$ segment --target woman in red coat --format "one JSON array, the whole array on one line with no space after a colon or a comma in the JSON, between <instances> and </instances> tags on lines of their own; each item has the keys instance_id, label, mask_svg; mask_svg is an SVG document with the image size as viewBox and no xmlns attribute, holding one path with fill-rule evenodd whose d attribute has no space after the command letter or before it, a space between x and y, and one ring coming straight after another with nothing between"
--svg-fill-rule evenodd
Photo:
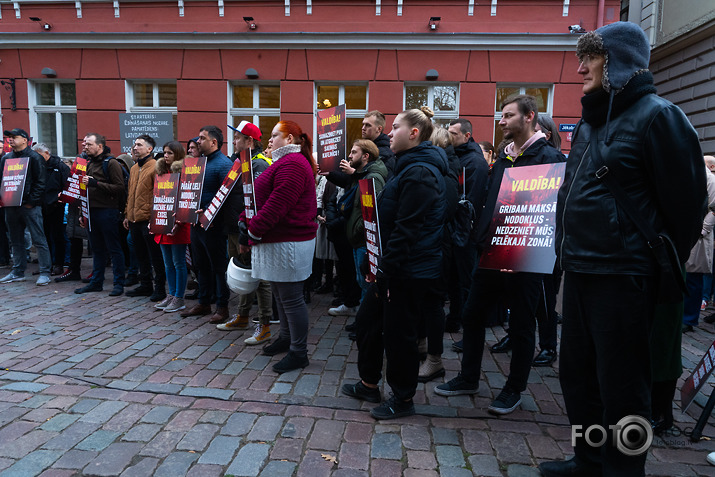
<instances>
[{"instance_id":1,"label":"woman in red coat","mask_svg":"<svg viewBox=\"0 0 715 477\"><path fill-rule=\"evenodd\" d=\"M154 307L162 309L166 312L175 312L185 308L184 296L187 280L186 249L190 241L190 224L177 222L171 234L155 234L155 240L160 246L163 257L169 292L166 298ZM170 141L163 146L164 157L159 159L156 164L156 175L163 174L181 172L185 155L185 151L180 143L176 141Z\"/></svg>"}]
</instances>

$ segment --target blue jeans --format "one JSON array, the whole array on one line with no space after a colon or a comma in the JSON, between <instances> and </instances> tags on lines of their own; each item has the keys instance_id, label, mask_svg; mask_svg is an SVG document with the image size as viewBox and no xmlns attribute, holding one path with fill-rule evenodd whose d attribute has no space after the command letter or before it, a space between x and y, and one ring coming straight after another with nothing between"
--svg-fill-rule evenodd
<instances>
[{"instance_id":1,"label":"blue jeans","mask_svg":"<svg viewBox=\"0 0 715 477\"><path fill-rule=\"evenodd\" d=\"M367 251L366 247L360 247L353 250L353 256L355 265L356 273L356 278L357 282L361 289L361 295L360 302L362 303L366 293L369 286L369 283L365 281L365 277L361 274L361 266L367 259L366 253Z\"/></svg>"},{"instance_id":2,"label":"blue jeans","mask_svg":"<svg viewBox=\"0 0 715 477\"><path fill-rule=\"evenodd\" d=\"M698 325L698 321L700 313L701 300L703 287L703 273L692 273L688 272L686 275L686 283L688 294L684 296L684 305L683 324L694 326Z\"/></svg>"},{"instance_id":3,"label":"blue jeans","mask_svg":"<svg viewBox=\"0 0 715 477\"><path fill-rule=\"evenodd\" d=\"M129 268L127 271L127 275L131 275L138 276L139 266L134 246L134 240L132 236L131 231L128 231L127 236L127 243L129 254Z\"/></svg>"},{"instance_id":4,"label":"blue jeans","mask_svg":"<svg viewBox=\"0 0 715 477\"><path fill-rule=\"evenodd\" d=\"M104 281L104 274L108 252L111 257L113 272L113 286L123 286L124 282L125 267L124 258L120 243L118 225L119 227L120 214L117 209L103 208L90 208L90 221L91 229L89 235L93 256L93 275L90 283L102 285Z\"/></svg>"},{"instance_id":5,"label":"blue jeans","mask_svg":"<svg viewBox=\"0 0 715 477\"><path fill-rule=\"evenodd\" d=\"M37 206L30 208L22 206L20 207L8 207L4 208L7 228L9 232L13 253L13 273L18 276L24 276L27 264L26 261L27 256L25 242L25 231L29 232L31 238L31 242L36 248L38 254L39 270L40 274L49 276L52 263L51 256L44 232L42 212L42 208Z\"/></svg>"},{"instance_id":6,"label":"blue jeans","mask_svg":"<svg viewBox=\"0 0 715 477\"><path fill-rule=\"evenodd\" d=\"M187 270L185 252L186 254L186 244L160 244L161 251L163 257L166 275L169 291L169 295L174 296L183 299L187 281Z\"/></svg>"}]
</instances>

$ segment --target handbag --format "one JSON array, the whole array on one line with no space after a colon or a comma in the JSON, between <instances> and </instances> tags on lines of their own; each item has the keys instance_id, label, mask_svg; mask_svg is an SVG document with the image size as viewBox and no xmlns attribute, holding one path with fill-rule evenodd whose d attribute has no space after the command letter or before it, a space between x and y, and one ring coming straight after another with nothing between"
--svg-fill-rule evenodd
<instances>
[{"instance_id":1,"label":"handbag","mask_svg":"<svg viewBox=\"0 0 715 477\"><path fill-rule=\"evenodd\" d=\"M645 238L655 257L658 265L657 288L657 303L677 303L683 300L683 294L687 293L686 284L681 269L681 264L674 244L668 235L664 233L657 234L651 223L646 222L629 197L619 184L616 177L610 174L610 170L602 158L598 147L596 130L592 128L590 139L591 158L597 169L595 174L597 178L603 181L621 208Z\"/></svg>"}]
</instances>

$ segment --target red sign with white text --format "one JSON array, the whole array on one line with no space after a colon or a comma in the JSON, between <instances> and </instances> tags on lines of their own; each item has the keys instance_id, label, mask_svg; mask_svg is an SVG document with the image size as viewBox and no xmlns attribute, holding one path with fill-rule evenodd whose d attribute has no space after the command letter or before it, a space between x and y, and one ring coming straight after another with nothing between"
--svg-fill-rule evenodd
<instances>
[{"instance_id":1,"label":"red sign with white text","mask_svg":"<svg viewBox=\"0 0 715 477\"><path fill-rule=\"evenodd\" d=\"M325 173L335 171L339 171L339 165L342 159L346 159L347 129L345 103L332 108L317 111L317 122L316 129L318 162L321 172Z\"/></svg>"},{"instance_id":2,"label":"red sign with white text","mask_svg":"<svg viewBox=\"0 0 715 477\"><path fill-rule=\"evenodd\" d=\"M715 342L713 342L691 374L684 382L681 388L681 410L685 412L699 391L707 381L715 365Z\"/></svg>"},{"instance_id":3,"label":"red sign with white text","mask_svg":"<svg viewBox=\"0 0 715 477\"><path fill-rule=\"evenodd\" d=\"M489 231L489 242L486 246L479 263L481 268L518 272L542 273L551 274L556 260L554 242L557 194L562 182L566 163L554 163L505 169Z\"/></svg>"},{"instance_id":4,"label":"red sign with white text","mask_svg":"<svg viewBox=\"0 0 715 477\"><path fill-rule=\"evenodd\" d=\"M198 216L196 211L199 210L207 159L204 155L198 158L186 157L184 161L179 189L178 207L176 213L176 220L183 223L197 224Z\"/></svg>"},{"instance_id":5,"label":"red sign with white text","mask_svg":"<svg viewBox=\"0 0 715 477\"><path fill-rule=\"evenodd\" d=\"M87 159L78 156L73 163L64 188L60 196L60 201L67 203L71 205L80 200L80 188L86 186L80 182L83 176L87 173Z\"/></svg>"},{"instance_id":6,"label":"red sign with white text","mask_svg":"<svg viewBox=\"0 0 715 477\"><path fill-rule=\"evenodd\" d=\"M378 211L376 205L376 201L374 183L374 179L363 179L359 181L361 205L362 214L364 225L367 251L369 264L368 275L368 281L373 282L377 273L378 261L381 255L381 244L378 219Z\"/></svg>"},{"instance_id":7,"label":"red sign with white text","mask_svg":"<svg viewBox=\"0 0 715 477\"><path fill-rule=\"evenodd\" d=\"M28 157L23 157L19 158L7 158L4 163L2 181L0 185L0 206L5 207L18 207L22 205L22 201L25 182L26 182L29 159Z\"/></svg>"},{"instance_id":8,"label":"red sign with white text","mask_svg":"<svg viewBox=\"0 0 715 477\"><path fill-rule=\"evenodd\" d=\"M164 174L157 176L154 185L153 202L149 227L150 232L154 234L171 234L174 230L175 223L176 205L178 194L178 188L180 181L180 173L174 173L170 174Z\"/></svg>"},{"instance_id":9,"label":"red sign with white text","mask_svg":"<svg viewBox=\"0 0 715 477\"><path fill-rule=\"evenodd\" d=\"M249 157L242 161L241 169L244 200L245 214L246 219L250 220L257 212L255 203L254 182L251 157Z\"/></svg>"},{"instance_id":10,"label":"red sign with white text","mask_svg":"<svg viewBox=\"0 0 715 477\"><path fill-rule=\"evenodd\" d=\"M216 194L199 218L199 223L204 229L208 229L220 210L241 174L242 164L248 152L247 150L240 153L241 159L236 159ZM250 164L250 156L248 160Z\"/></svg>"}]
</instances>

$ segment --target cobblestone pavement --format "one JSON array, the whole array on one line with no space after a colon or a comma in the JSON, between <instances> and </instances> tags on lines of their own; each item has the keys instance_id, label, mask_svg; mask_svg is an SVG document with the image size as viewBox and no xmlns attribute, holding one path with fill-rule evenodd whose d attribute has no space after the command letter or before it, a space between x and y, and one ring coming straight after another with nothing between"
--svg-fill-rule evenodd
<instances>
[{"instance_id":1,"label":"cobblestone pavement","mask_svg":"<svg viewBox=\"0 0 715 477\"><path fill-rule=\"evenodd\" d=\"M370 406L339 394L341 384L357 380L357 349L343 329L347 319L327 316L329 295L314 295L310 306L309 367L279 376L270 369L280 357L261 356L259 347L247 347L242 343L248 331L221 332L203 318L186 318L154 310L147 298L108 297L107 292L73 295L76 282L37 288L29 272L27 281L0 286L0 476L220 476L438 476L539 476L536 466L542 460L561 459L571 454L570 431L564 412L557 368L534 368L521 410L500 418L487 415L486 408L503 384L509 355L485 352L483 378L478 396L445 398L434 395L435 382L420 385L415 399L419 415L381 423L369 417ZM669 437L665 442L657 437L648 455L648 475L715 475L705 458L715 444L706 440L693 445L685 437ZM715 337L712 325L702 324L695 332L686 334L683 343L684 365L690 370ZM681 429L692 425L708 397L702 392L686 416L676 409L675 416ZM460 335L445 335L447 380L456 375L460 361L449 345ZM488 345L505 335L501 326L487 330ZM709 424L703 434L715 437L715 430Z\"/></svg>"}]
</instances>

